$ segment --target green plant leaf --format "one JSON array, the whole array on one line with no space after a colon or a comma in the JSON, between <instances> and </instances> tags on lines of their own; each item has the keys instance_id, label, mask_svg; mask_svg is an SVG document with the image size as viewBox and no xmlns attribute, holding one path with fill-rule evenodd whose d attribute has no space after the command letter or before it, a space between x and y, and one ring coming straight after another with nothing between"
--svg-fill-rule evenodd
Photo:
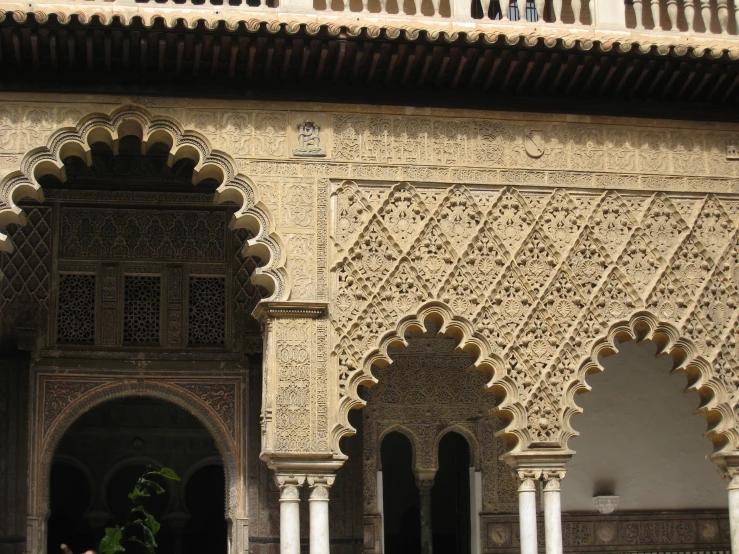
<instances>
[{"instance_id":1,"label":"green plant leaf","mask_svg":"<svg viewBox=\"0 0 739 554\"><path fill-rule=\"evenodd\" d=\"M98 549L100 554L114 554L118 552L125 552L125 548L120 543L123 536L123 529L117 526L115 527L105 529L106 533L99 545Z\"/></svg>"},{"instance_id":2,"label":"green plant leaf","mask_svg":"<svg viewBox=\"0 0 739 554\"><path fill-rule=\"evenodd\" d=\"M151 496L150 493L146 487L143 487L137 484L134 488L133 492L128 495L128 498L132 500L132 501L136 501L138 497L143 496L147 497Z\"/></svg>"},{"instance_id":3,"label":"green plant leaf","mask_svg":"<svg viewBox=\"0 0 739 554\"><path fill-rule=\"evenodd\" d=\"M146 479L142 479L142 484L147 490L152 489L158 494L161 494L167 491L158 483L154 481Z\"/></svg>"},{"instance_id":4,"label":"green plant leaf","mask_svg":"<svg viewBox=\"0 0 739 554\"><path fill-rule=\"evenodd\" d=\"M144 521L149 528L155 536L160 529L161 525L155 518L151 513L150 514L142 504L133 509L132 512L141 512L144 516Z\"/></svg>"},{"instance_id":5,"label":"green plant leaf","mask_svg":"<svg viewBox=\"0 0 739 554\"><path fill-rule=\"evenodd\" d=\"M181 478L177 475L175 471L170 468L165 467L156 472L159 475L168 479L176 481L181 481Z\"/></svg>"},{"instance_id":6,"label":"green plant leaf","mask_svg":"<svg viewBox=\"0 0 739 554\"><path fill-rule=\"evenodd\" d=\"M144 543L154 548L158 547L154 534L150 528L145 524L143 520L139 519L131 522L131 525L135 525L139 526L142 530L144 535Z\"/></svg>"},{"instance_id":7,"label":"green plant leaf","mask_svg":"<svg viewBox=\"0 0 739 554\"><path fill-rule=\"evenodd\" d=\"M127 539L128 541L142 545L148 554L156 554L154 548L150 545L141 540L134 536Z\"/></svg>"}]
</instances>

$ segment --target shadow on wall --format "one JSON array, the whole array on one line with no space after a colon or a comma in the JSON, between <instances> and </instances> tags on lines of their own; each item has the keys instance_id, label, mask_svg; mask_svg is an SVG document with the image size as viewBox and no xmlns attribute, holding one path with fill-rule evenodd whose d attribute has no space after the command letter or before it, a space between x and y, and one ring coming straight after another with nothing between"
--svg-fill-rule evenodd
<instances>
[{"instance_id":1,"label":"shadow on wall","mask_svg":"<svg viewBox=\"0 0 739 554\"><path fill-rule=\"evenodd\" d=\"M682 394L686 381L684 375L670 375L671 359L667 356L655 359L656 345L651 342L640 344L630 341L619 345L619 353L603 360L604 372L587 377L593 391L577 397L577 402L583 409L583 414L573 420L573 427L582 434L570 441L570 446L576 453L569 464L566 478L562 484L562 506L564 511L594 511L592 497L596 495L620 495L618 510L656 510L727 509L726 485L717 473L715 465L705 458L712 452L711 443L702 437L706 424L705 419L691 413L697 404L697 396Z\"/></svg>"}]
</instances>

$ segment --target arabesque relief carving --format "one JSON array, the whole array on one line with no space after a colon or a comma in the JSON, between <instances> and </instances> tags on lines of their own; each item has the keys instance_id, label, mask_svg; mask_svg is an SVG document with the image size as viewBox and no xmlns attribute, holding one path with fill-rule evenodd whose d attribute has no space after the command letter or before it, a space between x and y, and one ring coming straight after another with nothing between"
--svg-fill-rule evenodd
<instances>
[{"instance_id":1,"label":"arabesque relief carving","mask_svg":"<svg viewBox=\"0 0 739 554\"><path fill-rule=\"evenodd\" d=\"M440 320L441 330L456 337L462 348L474 353L473 363L492 377L489 385L506 399L496 408L513 421L505 432L516 437L514 453L541 447L567 449L567 439L575 433L568 420L579 411L572 394L587 389L585 374L599 370L598 355L616 352L615 340L627 337L652 338L675 359L675 368L686 372L710 398L701 411L722 415L722 421L706 433L720 448L735 449L738 444L730 400L739 378L736 373L738 352L736 340L739 275L739 237L736 219L718 195L675 197L666 194L638 195L607 191L597 194L561 189L550 191L510 187L481 189L456 185L443 189L400 183L382 192L373 186L344 182L335 187L335 206L333 230L347 242L345 252L332 269L335 302L331 315L338 338L337 349L344 406L358 405L357 385L372 382L371 365L391 362L389 349L415 327L420 333L426 316ZM347 206L358 206L350 216Z\"/></svg>"},{"instance_id":2,"label":"arabesque relief carving","mask_svg":"<svg viewBox=\"0 0 739 554\"><path fill-rule=\"evenodd\" d=\"M371 365L389 363L386 348L431 315L473 355L474 365L488 372L493 392L506 399L497 407L512 423L505 432L521 451L543 445L566 448L570 416L578 410L572 394L587 389L585 374L598 369L597 355L614 351L616 337L654 338L675 360L676 368L696 377L708 400L702 409L722 421L708 432L720 451L733 450L739 441L729 400L738 347L728 338L736 327L738 258L736 231L739 164L726 158L726 144L736 136L728 126L671 123L647 125L614 119L572 121L565 118L462 113L450 116L436 110L411 115L392 108L381 114L348 108L301 106L301 118L321 110L321 147L326 149L326 158L297 160L291 155L298 136L291 108L216 102L205 108L195 102L140 98L148 107L120 107L113 98L101 98L100 113L82 117L86 110L74 102L53 107L38 103L11 102L0 111L0 127L7 129L1 155L18 157L18 168L2 177L2 223L22 222L24 214L14 202L23 196L40 198L38 177L51 174L63 181L62 159L73 154L85 160L91 141L107 141L112 148L122 135L137 134L145 145L166 143L174 160L186 157L196 162L193 180L218 179L217 201L234 201L238 207L231 226L249 230L244 247L264 264L253 272L254 286L264 286L273 300L328 301L332 335L316 327L310 386L327 383L314 420L324 422L310 446L324 451L324 432L329 450L338 453L338 439L350 430L346 412L361 404L355 389L371 380ZM526 153L526 131L536 130L542 156ZM248 306L266 296L249 293ZM166 310L177 313L177 302L170 301ZM333 351L332 365L319 361Z\"/></svg>"}]
</instances>

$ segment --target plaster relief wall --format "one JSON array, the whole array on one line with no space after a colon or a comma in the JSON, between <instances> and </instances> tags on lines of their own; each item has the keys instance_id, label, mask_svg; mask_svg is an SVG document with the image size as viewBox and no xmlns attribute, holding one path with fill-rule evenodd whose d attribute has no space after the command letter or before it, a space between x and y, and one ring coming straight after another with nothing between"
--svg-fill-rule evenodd
<instances>
[{"instance_id":1,"label":"plaster relief wall","mask_svg":"<svg viewBox=\"0 0 739 554\"><path fill-rule=\"evenodd\" d=\"M672 363L669 357L654 359L656 348L652 342L639 345L631 341L621 344L619 354L604 359L605 372L588 377L593 392L578 397L578 403L585 412L573 420L573 427L582 434L571 440L570 445L576 452L569 464L566 478L562 484L562 506L564 511L594 511L592 497L596 494L614 494L620 496L617 511L632 510L727 509L726 485L717 473L715 465L705 458L711 451L711 443L701 436L706 424L704 419L691 413L698 401L696 395L684 395L685 377L668 374Z\"/></svg>"}]
</instances>

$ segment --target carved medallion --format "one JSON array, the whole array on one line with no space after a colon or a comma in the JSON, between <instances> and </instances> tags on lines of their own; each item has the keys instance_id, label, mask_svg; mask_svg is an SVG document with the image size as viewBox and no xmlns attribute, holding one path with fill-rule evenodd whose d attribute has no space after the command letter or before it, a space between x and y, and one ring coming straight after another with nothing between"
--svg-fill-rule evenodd
<instances>
[{"instance_id":1,"label":"carved medallion","mask_svg":"<svg viewBox=\"0 0 739 554\"><path fill-rule=\"evenodd\" d=\"M524 140L526 153L533 158L540 158L545 152L545 144L541 130L531 129L527 129Z\"/></svg>"}]
</instances>

